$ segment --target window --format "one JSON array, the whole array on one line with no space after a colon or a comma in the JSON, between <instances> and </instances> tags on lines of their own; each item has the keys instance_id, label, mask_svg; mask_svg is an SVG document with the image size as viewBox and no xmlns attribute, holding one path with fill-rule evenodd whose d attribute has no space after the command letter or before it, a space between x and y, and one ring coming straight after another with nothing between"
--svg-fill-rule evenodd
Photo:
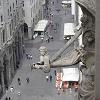
<instances>
[{"instance_id":1,"label":"window","mask_svg":"<svg viewBox=\"0 0 100 100\"><path fill-rule=\"evenodd\" d=\"M1 22L3 22L3 16L1 14Z\"/></svg>"},{"instance_id":2,"label":"window","mask_svg":"<svg viewBox=\"0 0 100 100\"><path fill-rule=\"evenodd\" d=\"M5 30L2 31L3 35L3 44L5 41Z\"/></svg>"}]
</instances>

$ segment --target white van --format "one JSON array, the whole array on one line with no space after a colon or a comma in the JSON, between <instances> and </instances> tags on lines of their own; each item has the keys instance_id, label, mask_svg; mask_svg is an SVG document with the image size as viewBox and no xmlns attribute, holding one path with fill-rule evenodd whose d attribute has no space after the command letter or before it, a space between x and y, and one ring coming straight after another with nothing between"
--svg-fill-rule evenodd
<instances>
[{"instance_id":1,"label":"white van","mask_svg":"<svg viewBox=\"0 0 100 100\"><path fill-rule=\"evenodd\" d=\"M71 37L75 35L74 30L74 23L64 23L64 37L63 35L64 40L68 40L72 38Z\"/></svg>"}]
</instances>

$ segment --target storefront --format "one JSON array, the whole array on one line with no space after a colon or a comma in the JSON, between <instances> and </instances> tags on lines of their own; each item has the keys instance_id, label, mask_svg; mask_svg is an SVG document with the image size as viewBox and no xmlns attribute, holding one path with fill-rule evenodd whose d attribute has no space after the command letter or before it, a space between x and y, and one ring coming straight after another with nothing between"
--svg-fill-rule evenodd
<instances>
[{"instance_id":1,"label":"storefront","mask_svg":"<svg viewBox=\"0 0 100 100\"><path fill-rule=\"evenodd\" d=\"M79 71L78 68L63 68L62 71L62 87L63 89L74 88L78 88L79 75Z\"/></svg>"}]
</instances>

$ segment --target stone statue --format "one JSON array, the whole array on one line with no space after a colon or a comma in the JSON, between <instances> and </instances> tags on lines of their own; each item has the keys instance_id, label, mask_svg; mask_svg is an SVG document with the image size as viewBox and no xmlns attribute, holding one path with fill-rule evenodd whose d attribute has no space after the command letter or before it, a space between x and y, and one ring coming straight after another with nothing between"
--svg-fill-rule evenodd
<instances>
[{"instance_id":1,"label":"stone statue","mask_svg":"<svg viewBox=\"0 0 100 100\"><path fill-rule=\"evenodd\" d=\"M47 48L45 46L41 46L39 49L40 53L40 62L36 63L38 64L33 64L32 67L34 68L41 69L45 72L49 72L50 70L50 62L49 58L50 58L47 52Z\"/></svg>"}]
</instances>

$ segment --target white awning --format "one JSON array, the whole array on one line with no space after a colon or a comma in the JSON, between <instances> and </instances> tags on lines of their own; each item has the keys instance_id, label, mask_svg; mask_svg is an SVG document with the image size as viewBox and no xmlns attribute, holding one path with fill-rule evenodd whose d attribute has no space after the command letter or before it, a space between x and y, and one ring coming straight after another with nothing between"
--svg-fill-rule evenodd
<instances>
[{"instance_id":1,"label":"white awning","mask_svg":"<svg viewBox=\"0 0 100 100\"><path fill-rule=\"evenodd\" d=\"M71 1L62 1L62 4L67 4L71 3Z\"/></svg>"},{"instance_id":2,"label":"white awning","mask_svg":"<svg viewBox=\"0 0 100 100\"><path fill-rule=\"evenodd\" d=\"M49 23L49 21L47 20L40 20L37 24L34 29L34 31L38 31L42 32L45 31L46 28Z\"/></svg>"},{"instance_id":3,"label":"white awning","mask_svg":"<svg viewBox=\"0 0 100 100\"><path fill-rule=\"evenodd\" d=\"M62 81L78 81L79 79L79 72L78 68L63 68L63 74Z\"/></svg>"},{"instance_id":4,"label":"white awning","mask_svg":"<svg viewBox=\"0 0 100 100\"><path fill-rule=\"evenodd\" d=\"M75 35L74 30L74 23L64 23L64 35Z\"/></svg>"}]
</instances>

